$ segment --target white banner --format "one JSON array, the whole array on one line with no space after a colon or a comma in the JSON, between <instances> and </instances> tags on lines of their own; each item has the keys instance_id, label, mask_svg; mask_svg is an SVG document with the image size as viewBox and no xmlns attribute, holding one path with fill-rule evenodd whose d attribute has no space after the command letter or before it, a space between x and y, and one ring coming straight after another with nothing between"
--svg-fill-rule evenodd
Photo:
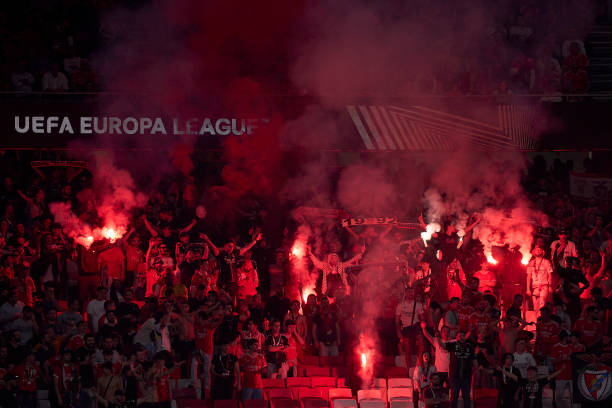
<instances>
[{"instance_id":1,"label":"white banner","mask_svg":"<svg viewBox=\"0 0 612 408\"><path fill-rule=\"evenodd\" d=\"M572 172L570 175L570 194L577 197L590 198L607 199L612 193L612 177L605 177L600 175L585 173L576 173Z\"/></svg>"}]
</instances>

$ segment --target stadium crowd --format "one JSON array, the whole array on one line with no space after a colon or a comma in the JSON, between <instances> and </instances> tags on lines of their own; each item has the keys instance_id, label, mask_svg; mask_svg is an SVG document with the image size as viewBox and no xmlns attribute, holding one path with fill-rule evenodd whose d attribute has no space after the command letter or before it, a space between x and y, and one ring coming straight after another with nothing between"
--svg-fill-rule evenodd
<instances>
[{"instance_id":1,"label":"stadium crowd","mask_svg":"<svg viewBox=\"0 0 612 408\"><path fill-rule=\"evenodd\" d=\"M398 7L408 21L431 22L431 26L444 26L448 36L439 43L432 41L427 45L429 54L449 56L444 64L424 64L423 72L414 75L413 84L407 87L414 94L479 95L586 93L589 89L588 58L583 39L595 14L592 1L561 3L553 0L541 1L522 0L518 2L510 1L497 1L493 12L490 2L466 6L461 3L418 1L409 9ZM0 19L4 41L0 50L0 90L14 92L24 95L34 92L88 92L101 90L104 77L92 62L101 51L127 39L118 38L122 23L103 17L115 7L136 8L147 1L129 0L87 1L59 0L47 2L18 2L9 4L0 11ZM485 28L477 33L479 40L458 46L452 41L463 37L464 25L473 17L470 9L480 7L490 15ZM288 83L286 66L274 72L268 75L283 84ZM104 89L113 91L112 84L105 83Z\"/></svg>"},{"instance_id":2,"label":"stadium crowd","mask_svg":"<svg viewBox=\"0 0 612 408\"><path fill-rule=\"evenodd\" d=\"M497 388L501 406L508 406L522 399L528 407L542 407L542 388L549 380L554 384L557 406L563 406L566 389L572 390L571 354L577 351L594 360L611 351L608 320L612 259L612 234L609 201L578 201L567 195L568 167L558 160L551 167L539 156L530 168L524 185L535 207L548 214L548 220L537 227L532 256L526 268L513 248L496 248L497 266L487 262L480 241L471 238L470 227L461 241L450 221L426 246L420 238L398 229L344 228L339 224L313 226L319 237L308 245L309 269L319 271L316 290L303 300L289 257L296 225L269 234L264 210L254 202L230 223L221 224L195 204L193 186L161 188L133 215L129 231L117 241L99 240L86 249L67 236L48 210L51 202L69 202L80 219L95 222L95 206L83 200L91 179L60 168L35 172L22 168L19 179L6 175L1 185L0 265L0 398L4 406L36 407L42 398L53 406L80 407L167 406L189 388L203 400L262 399L265 379L303 378L312 360L336 365L335 372L354 388L367 388L356 375L355 352L359 336L357 320L364 306L359 285L361 254L376 246L385 248L385 264L380 276L394 281L394 294L381 301L376 337L381 339L374 375L411 377L414 385L412 400L430 408L450 403L456 408L460 391L466 408L472 391ZM400 353L404 356L387 365L389 357ZM4 165L11 162L8 152L2 159Z\"/></svg>"}]
</instances>

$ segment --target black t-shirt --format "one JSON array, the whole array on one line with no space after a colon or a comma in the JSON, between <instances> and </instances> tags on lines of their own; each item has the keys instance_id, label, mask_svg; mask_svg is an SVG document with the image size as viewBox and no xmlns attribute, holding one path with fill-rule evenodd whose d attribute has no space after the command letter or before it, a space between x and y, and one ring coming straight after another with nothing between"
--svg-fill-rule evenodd
<instances>
[{"instance_id":1,"label":"black t-shirt","mask_svg":"<svg viewBox=\"0 0 612 408\"><path fill-rule=\"evenodd\" d=\"M317 340L327 346L331 345L337 341L337 329L336 325L337 321L336 316L332 312L328 310L319 314L314 317L314 322L317 326Z\"/></svg>"},{"instance_id":2,"label":"black t-shirt","mask_svg":"<svg viewBox=\"0 0 612 408\"><path fill-rule=\"evenodd\" d=\"M266 305L266 314L272 319L278 320L282 322L289 309L290 305L290 300L286 298L275 295L269 298Z\"/></svg>"},{"instance_id":3,"label":"black t-shirt","mask_svg":"<svg viewBox=\"0 0 612 408\"><path fill-rule=\"evenodd\" d=\"M497 375L499 379L500 395L501 398L506 401L512 401L516 392L519 387L521 380L521 375L519 370L515 367L511 366L509 371L514 375L517 376L517 381L505 375L504 375L502 371L497 371Z\"/></svg>"},{"instance_id":4,"label":"black t-shirt","mask_svg":"<svg viewBox=\"0 0 612 408\"><path fill-rule=\"evenodd\" d=\"M127 315L134 315L132 316L138 317L140 312L140 310L137 304L130 302L120 302L117 308L117 315L121 318L125 317Z\"/></svg>"},{"instance_id":5,"label":"black t-shirt","mask_svg":"<svg viewBox=\"0 0 612 408\"><path fill-rule=\"evenodd\" d=\"M588 285L589 283L582 272L582 271L574 269L568 269L564 270L561 268L559 268L559 275L564 279L563 285L563 289L566 295L567 296L576 297L576 299L579 295L571 285L579 286L580 282L584 285Z\"/></svg>"},{"instance_id":6,"label":"black t-shirt","mask_svg":"<svg viewBox=\"0 0 612 408\"><path fill-rule=\"evenodd\" d=\"M237 358L231 354L217 354L213 357L212 364L214 388L222 388L231 390L233 386L235 373L234 369Z\"/></svg>"},{"instance_id":7,"label":"black t-shirt","mask_svg":"<svg viewBox=\"0 0 612 408\"><path fill-rule=\"evenodd\" d=\"M266 337L265 344L266 348L271 346L276 347L282 346L281 347L288 347L288 340L284 335L280 334L277 336L269 335ZM278 358L278 352L277 351L273 352L266 352L266 358L267 362L272 364L279 363Z\"/></svg>"},{"instance_id":8,"label":"black t-shirt","mask_svg":"<svg viewBox=\"0 0 612 408\"><path fill-rule=\"evenodd\" d=\"M542 408L542 395L544 386L549 382L546 378L534 381L530 381L526 379L521 380L521 387L523 398L523 408Z\"/></svg>"},{"instance_id":9,"label":"black t-shirt","mask_svg":"<svg viewBox=\"0 0 612 408\"><path fill-rule=\"evenodd\" d=\"M192 278L199 266L199 261L191 262L184 261L179 265L180 275L180 281L188 288L190 287Z\"/></svg>"},{"instance_id":10,"label":"black t-shirt","mask_svg":"<svg viewBox=\"0 0 612 408\"><path fill-rule=\"evenodd\" d=\"M450 361L449 372L450 378L465 379L471 379L472 375L473 361L475 357L473 344L467 342L454 342L446 344L446 348L450 353L451 357Z\"/></svg>"},{"instance_id":11,"label":"black t-shirt","mask_svg":"<svg viewBox=\"0 0 612 408\"><path fill-rule=\"evenodd\" d=\"M424 399L438 399L442 396L448 396L449 392L448 388L446 388L441 385L437 387L430 386L424 389L423 393ZM426 405L427 408L443 408L448 406L448 401L440 402L439 403Z\"/></svg>"},{"instance_id":12,"label":"black t-shirt","mask_svg":"<svg viewBox=\"0 0 612 408\"><path fill-rule=\"evenodd\" d=\"M219 272L219 276L218 280L220 285L235 281L235 269L240 256L240 251L236 248L230 252L227 252L223 249L219 250L218 258Z\"/></svg>"}]
</instances>

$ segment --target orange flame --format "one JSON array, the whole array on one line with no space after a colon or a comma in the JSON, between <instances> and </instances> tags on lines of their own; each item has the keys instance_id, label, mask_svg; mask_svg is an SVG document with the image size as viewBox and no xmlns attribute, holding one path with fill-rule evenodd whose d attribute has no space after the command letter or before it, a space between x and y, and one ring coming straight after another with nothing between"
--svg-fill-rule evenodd
<instances>
[{"instance_id":1,"label":"orange flame","mask_svg":"<svg viewBox=\"0 0 612 408\"><path fill-rule=\"evenodd\" d=\"M365 369L367 365L367 357L366 353L361 353L361 367Z\"/></svg>"}]
</instances>

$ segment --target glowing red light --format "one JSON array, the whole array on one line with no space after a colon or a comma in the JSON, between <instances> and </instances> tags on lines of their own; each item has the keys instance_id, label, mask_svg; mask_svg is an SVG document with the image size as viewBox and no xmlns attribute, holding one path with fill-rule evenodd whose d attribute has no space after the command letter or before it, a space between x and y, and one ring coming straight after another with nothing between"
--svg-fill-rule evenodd
<instances>
[{"instance_id":1,"label":"glowing red light","mask_svg":"<svg viewBox=\"0 0 612 408\"><path fill-rule=\"evenodd\" d=\"M493 265L495 265L499 262L493 258L492 255L487 255L487 262Z\"/></svg>"},{"instance_id":2,"label":"glowing red light","mask_svg":"<svg viewBox=\"0 0 612 408\"><path fill-rule=\"evenodd\" d=\"M315 294L315 293L314 289L310 288L305 288L307 289L303 289L302 294L303 298L303 302L306 303L308 298L311 294Z\"/></svg>"},{"instance_id":3,"label":"glowing red light","mask_svg":"<svg viewBox=\"0 0 612 408\"><path fill-rule=\"evenodd\" d=\"M361 366L362 368L366 368L367 364L367 357L365 353L361 353Z\"/></svg>"},{"instance_id":4,"label":"glowing red light","mask_svg":"<svg viewBox=\"0 0 612 408\"><path fill-rule=\"evenodd\" d=\"M303 258L305 254L304 242L296 241L293 246L291 250L291 254L296 257L299 258Z\"/></svg>"}]
</instances>

